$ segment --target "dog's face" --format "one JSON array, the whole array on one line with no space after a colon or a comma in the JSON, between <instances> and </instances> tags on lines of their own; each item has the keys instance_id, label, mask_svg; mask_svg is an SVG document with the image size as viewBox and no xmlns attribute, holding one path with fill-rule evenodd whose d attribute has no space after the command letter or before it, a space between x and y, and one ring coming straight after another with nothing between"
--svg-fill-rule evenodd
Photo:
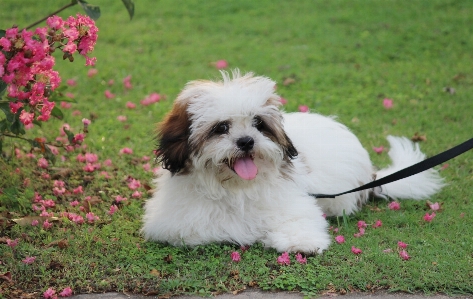
<instances>
[{"instance_id":1,"label":"dog's face","mask_svg":"<svg viewBox=\"0 0 473 299\"><path fill-rule=\"evenodd\" d=\"M284 131L282 115L278 108L280 104L280 97L274 93L275 83L266 77L254 77L251 73L241 76L237 70L233 75L233 79L223 71L223 82L195 81L188 83L176 100L172 110L158 127L158 157L162 162L164 167L176 175L184 175L193 172L200 172L206 175L215 175L220 182L236 180L252 181L259 177L271 175L291 165L291 159L297 155L297 151Z\"/></svg>"}]
</instances>

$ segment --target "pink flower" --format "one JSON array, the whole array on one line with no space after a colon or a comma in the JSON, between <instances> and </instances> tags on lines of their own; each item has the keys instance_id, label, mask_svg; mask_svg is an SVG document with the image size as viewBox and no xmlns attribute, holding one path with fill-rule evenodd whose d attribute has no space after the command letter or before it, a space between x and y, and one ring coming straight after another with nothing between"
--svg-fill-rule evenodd
<instances>
[{"instance_id":1,"label":"pink flower","mask_svg":"<svg viewBox=\"0 0 473 299\"><path fill-rule=\"evenodd\" d=\"M36 257L27 257L21 261L26 264L31 264L35 261Z\"/></svg>"},{"instance_id":2,"label":"pink flower","mask_svg":"<svg viewBox=\"0 0 473 299\"><path fill-rule=\"evenodd\" d=\"M132 195L133 198L141 198L142 196L142 192L138 191L134 191Z\"/></svg>"},{"instance_id":3,"label":"pink flower","mask_svg":"<svg viewBox=\"0 0 473 299\"><path fill-rule=\"evenodd\" d=\"M373 147L373 149L377 154L381 154L384 150L384 147L382 146L378 147Z\"/></svg>"},{"instance_id":4,"label":"pink flower","mask_svg":"<svg viewBox=\"0 0 473 299\"><path fill-rule=\"evenodd\" d=\"M130 109L134 109L136 108L136 104L135 104L132 102L128 101L126 104L126 107Z\"/></svg>"},{"instance_id":5,"label":"pink flower","mask_svg":"<svg viewBox=\"0 0 473 299\"><path fill-rule=\"evenodd\" d=\"M429 205L430 209L434 211L438 211L440 209L440 205L437 201L436 203L430 204Z\"/></svg>"},{"instance_id":6,"label":"pink flower","mask_svg":"<svg viewBox=\"0 0 473 299\"><path fill-rule=\"evenodd\" d=\"M82 194L83 192L83 187L81 186L76 187L78 188L73 189L73 193L76 194Z\"/></svg>"},{"instance_id":7,"label":"pink flower","mask_svg":"<svg viewBox=\"0 0 473 299\"><path fill-rule=\"evenodd\" d=\"M98 160L98 155L93 153L86 153L85 156L85 161L88 163L96 163Z\"/></svg>"},{"instance_id":8,"label":"pink flower","mask_svg":"<svg viewBox=\"0 0 473 299\"><path fill-rule=\"evenodd\" d=\"M98 70L94 68L90 68L92 69L89 69L87 75L88 77L92 77L95 76L98 72Z\"/></svg>"},{"instance_id":9,"label":"pink flower","mask_svg":"<svg viewBox=\"0 0 473 299\"><path fill-rule=\"evenodd\" d=\"M119 153L122 154L132 154L133 152L133 150L129 148L124 147L126 148L121 149Z\"/></svg>"},{"instance_id":10,"label":"pink flower","mask_svg":"<svg viewBox=\"0 0 473 299\"><path fill-rule=\"evenodd\" d=\"M121 122L123 122L127 121L127 117L126 116L120 115L121 116L117 116L117 120Z\"/></svg>"},{"instance_id":11,"label":"pink flower","mask_svg":"<svg viewBox=\"0 0 473 299\"><path fill-rule=\"evenodd\" d=\"M85 127L86 127L91 124L91 120L84 118L83 117L82 122L84 126Z\"/></svg>"},{"instance_id":12,"label":"pink flower","mask_svg":"<svg viewBox=\"0 0 473 299\"><path fill-rule=\"evenodd\" d=\"M307 258L305 257L303 257L301 253L297 253L296 256L296 261L300 263L301 264L307 264Z\"/></svg>"},{"instance_id":13,"label":"pink flower","mask_svg":"<svg viewBox=\"0 0 473 299\"><path fill-rule=\"evenodd\" d=\"M115 201L118 202L129 200L125 197L123 197L119 195L118 195L116 196L115 197Z\"/></svg>"},{"instance_id":14,"label":"pink flower","mask_svg":"<svg viewBox=\"0 0 473 299\"><path fill-rule=\"evenodd\" d=\"M39 221L37 220L33 220L31 224L33 226L37 226L39 223Z\"/></svg>"},{"instance_id":15,"label":"pink flower","mask_svg":"<svg viewBox=\"0 0 473 299\"><path fill-rule=\"evenodd\" d=\"M49 288L43 293L43 297L46 299L53 299L57 297L56 295L56 291L54 289L50 288Z\"/></svg>"},{"instance_id":16,"label":"pink flower","mask_svg":"<svg viewBox=\"0 0 473 299\"><path fill-rule=\"evenodd\" d=\"M109 210L108 214L111 215L113 215L118 209L119 208L115 205L112 205Z\"/></svg>"},{"instance_id":17,"label":"pink flower","mask_svg":"<svg viewBox=\"0 0 473 299\"><path fill-rule=\"evenodd\" d=\"M7 245L8 246L12 248L16 247L18 245L19 241L18 237L17 239L13 240L9 239L6 239Z\"/></svg>"},{"instance_id":18,"label":"pink flower","mask_svg":"<svg viewBox=\"0 0 473 299\"><path fill-rule=\"evenodd\" d=\"M358 248L357 248L354 246L352 246L351 249L352 253L356 254L357 255L362 253L362 250Z\"/></svg>"},{"instance_id":19,"label":"pink flower","mask_svg":"<svg viewBox=\"0 0 473 299\"><path fill-rule=\"evenodd\" d=\"M128 187L133 190L137 189L141 187L141 185L140 181L135 179L131 179L128 183Z\"/></svg>"},{"instance_id":20,"label":"pink flower","mask_svg":"<svg viewBox=\"0 0 473 299\"><path fill-rule=\"evenodd\" d=\"M354 238L355 237L357 238L363 236L365 233L365 229L363 228L359 228L359 232L354 234Z\"/></svg>"},{"instance_id":21,"label":"pink flower","mask_svg":"<svg viewBox=\"0 0 473 299\"><path fill-rule=\"evenodd\" d=\"M81 144L83 141L85 137L86 136L82 133L77 133L79 134L74 135L72 142L75 144Z\"/></svg>"},{"instance_id":22,"label":"pink flower","mask_svg":"<svg viewBox=\"0 0 473 299\"><path fill-rule=\"evenodd\" d=\"M111 159L106 159L103 163L104 166L108 167L112 166L112 162Z\"/></svg>"},{"instance_id":23,"label":"pink flower","mask_svg":"<svg viewBox=\"0 0 473 299\"><path fill-rule=\"evenodd\" d=\"M283 105L287 104L287 100L285 98L281 97L280 96L280 101L282 105Z\"/></svg>"},{"instance_id":24,"label":"pink flower","mask_svg":"<svg viewBox=\"0 0 473 299\"><path fill-rule=\"evenodd\" d=\"M123 79L123 82L125 89L132 89L133 87L131 83L131 75L128 76Z\"/></svg>"},{"instance_id":25,"label":"pink flower","mask_svg":"<svg viewBox=\"0 0 473 299\"><path fill-rule=\"evenodd\" d=\"M62 297L68 297L72 296L73 292L71 288L69 287L65 287L67 288L64 288L62 292L58 294Z\"/></svg>"},{"instance_id":26,"label":"pink flower","mask_svg":"<svg viewBox=\"0 0 473 299\"><path fill-rule=\"evenodd\" d=\"M215 64L216 68L219 69L224 69L228 67L228 62L225 60L218 60Z\"/></svg>"},{"instance_id":27,"label":"pink flower","mask_svg":"<svg viewBox=\"0 0 473 299\"><path fill-rule=\"evenodd\" d=\"M281 265L288 265L290 264L290 260L289 253L287 252L285 252L281 254L282 255L277 258L277 263Z\"/></svg>"},{"instance_id":28,"label":"pink flower","mask_svg":"<svg viewBox=\"0 0 473 299\"><path fill-rule=\"evenodd\" d=\"M401 259L406 260L408 260L410 257L407 252L408 251L402 250L399 253L399 257L400 255Z\"/></svg>"},{"instance_id":29,"label":"pink flower","mask_svg":"<svg viewBox=\"0 0 473 299\"><path fill-rule=\"evenodd\" d=\"M366 228L367 226L366 222L364 221L360 221L362 220L358 221L357 226L359 229L362 228Z\"/></svg>"},{"instance_id":30,"label":"pink flower","mask_svg":"<svg viewBox=\"0 0 473 299\"><path fill-rule=\"evenodd\" d=\"M398 241L398 247L403 248L403 249L407 248L408 244L405 243L401 241Z\"/></svg>"},{"instance_id":31,"label":"pink flower","mask_svg":"<svg viewBox=\"0 0 473 299\"><path fill-rule=\"evenodd\" d=\"M161 97L160 95L156 93L152 93L144 99L140 101L141 104L145 106L147 106L160 101Z\"/></svg>"},{"instance_id":32,"label":"pink flower","mask_svg":"<svg viewBox=\"0 0 473 299\"><path fill-rule=\"evenodd\" d=\"M94 172L95 170L95 168L93 164L87 163L83 168L84 171L87 172Z\"/></svg>"},{"instance_id":33,"label":"pink flower","mask_svg":"<svg viewBox=\"0 0 473 299\"><path fill-rule=\"evenodd\" d=\"M70 205L73 207L80 205L78 204L80 203L76 200L75 200L71 202L70 201Z\"/></svg>"},{"instance_id":34,"label":"pink flower","mask_svg":"<svg viewBox=\"0 0 473 299\"><path fill-rule=\"evenodd\" d=\"M67 81L66 79L66 84L70 86L75 86L77 85L77 81L74 79L68 79Z\"/></svg>"},{"instance_id":35,"label":"pink flower","mask_svg":"<svg viewBox=\"0 0 473 299\"><path fill-rule=\"evenodd\" d=\"M44 229L48 229L52 227L54 225L51 223L46 219L43 223L43 225L42 225Z\"/></svg>"},{"instance_id":36,"label":"pink flower","mask_svg":"<svg viewBox=\"0 0 473 299\"><path fill-rule=\"evenodd\" d=\"M86 217L89 223L93 223L94 221L99 220L99 217L95 215L91 212L90 212L86 214Z\"/></svg>"},{"instance_id":37,"label":"pink flower","mask_svg":"<svg viewBox=\"0 0 473 299\"><path fill-rule=\"evenodd\" d=\"M34 113L30 113L25 111L26 110L22 110L20 115L19 118L21 122L25 125L31 124L34 119Z\"/></svg>"},{"instance_id":38,"label":"pink flower","mask_svg":"<svg viewBox=\"0 0 473 299\"><path fill-rule=\"evenodd\" d=\"M341 244L345 242L345 240L344 236L340 235L339 235L335 237L335 241L339 244Z\"/></svg>"},{"instance_id":39,"label":"pink flower","mask_svg":"<svg viewBox=\"0 0 473 299\"><path fill-rule=\"evenodd\" d=\"M115 94L111 93L109 90L105 90L104 94L107 99L111 99L115 97Z\"/></svg>"},{"instance_id":40,"label":"pink flower","mask_svg":"<svg viewBox=\"0 0 473 299\"><path fill-rule=\"evenodd\" d=\"M388 205L388 208L391 210L399 210L400 208L400 203L395 201L392 201L394 202L390 202Z\"/></svg>"},{"instance_id":41,"label":"pink flower","mask_svg":"<svg viewBox=\"0 0 473 299\"><path fill-rule=\"evenodd\" d=\"M38 158L38 166L41 168L46 169L50 166L49 165L48 161L44 158L40 158L39 160Z\"/></svg>"},{"instance_id":42,"label":"pink flower","mask_svg":"<svg viewBox=\"0 0 473 299\"><path fill-rule=\"evenodd\" d=\"M391 99L385 98L383 101L383 106L387 109L391 109L393 105L393 100Z\"/></svg>"},{"instance_id":43,"label":"pink flower","mask_svg":"<svg viewBox=\"0 0 473 299\"><path fill-rule=\"evenodd\" d=\"M231 253L231 258L233 262L239 262L241 259L241 257L239 253L235 251Z\"/></svg>"},{"instance_id":44,"label":"pink flower","mask_svg":"<svg viewBox=\"0 0 473 299\"><path fill-rule=\"evenodd\" d=\"M431 214L426 213L423 218L423 220L427 222L431 222L435 217L436 216L435 212L431 212L433 213Z\"/></svg>"},{"instance_id":45,"label":"pink flower","mask_svg":"<svg viewBox=\"0 0 473 299\"><path fill-rule=\"evenodd\" d=\"M299 112L303 112L304 113L309 112L309 110L308 106L304 105L300 105L298 109L299 109Z\"/></svg>"},{"instance_id":46,"label":"pink flower","mask_svg":"<svg viewBox=\"0 0 473 299\"><path fill-rule=\"evenodd\" d=\"M372 226L373 228L377 228L382 226L382 224L381 220L377 220Z\"/></svg>"},{"instance_id":47,"label":"pink flower","mask_svg":"<svg viewBox=\"0 0 473 299\"><path fill-rule=\"evenodd\" d=\"M72 112L72 116L77 116L81 115L81 112L79 110L75 110Z\"/></svg>"},{"instance_id":48,"label":"pink flower","mask_svg":"<svg viewBox=\"0 0 473 299\"><path fill-rule=\"evenodd\" d=\"M114 85L114 81L115 80L111 79L107 82L108 86L113 86Z\"/></svg>"}]
</instances>

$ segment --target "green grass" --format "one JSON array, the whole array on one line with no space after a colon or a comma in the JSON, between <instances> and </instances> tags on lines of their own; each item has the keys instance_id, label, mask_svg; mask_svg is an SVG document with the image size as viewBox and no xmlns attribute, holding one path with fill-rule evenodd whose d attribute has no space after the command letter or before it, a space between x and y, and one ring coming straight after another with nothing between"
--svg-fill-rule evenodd
<instances>
[{"instance_id":1,"label":"green grass","mask_svg":"<svg viewBox=\"0 0 473 299\"><path fill-rule=\"evenodd\" d=\"M78 86L68 88L78 102L65 112L67 122L77 133L83 117L94 118L86 139L87 151L97 153L101 161L111 158L115 167L105 168L114 178L107 180L95 174L89 179L75 160L77 152L68 154L69 160L56 163L55 167L71 170L66 180L69 190L84 185L85 194L53 197L51 180L42 179L34 161L20 160L0 161L0 210L0 240L20 238L20 244L13 250L4 244L0 244L0 296L15 298L24 293L44 292L49 286L59 290L69 285L76 292L124 291L164 295L187 293L207 295L257 286L265 290L296 290L312 296L328 290L339 292L378 290L436 293L473 293L473 235L470 228L473 224L473 153L469 152L449 162L449 167L441 172L449 184L430 201L443 203L443 209L430 224L421 218L428 210L424 202L402 201L400 211L389 211L386 201L372 200L358 213L349 217L345 226L343 219L328 219L346 238L346 244L334 244L322 255L308 257L308 265L298 265L293 258L290 266L281 266L276 263L277 252L255 245L242 254L241 263L231 263L230 252L241 249L232 244L215 244L190 248L177 248L144 241L139 233L143 199L133 199L125 181L129 175L147 184L153 175L142 170L141 155L152 156L154 126L170 108L173 100L188 80L219 78L211 62L226 59L232 67L270 77L278 82L278 93L288 100L286 111L297 111L299 105L308 105L312 111L338 116L360 139L377 166L389 164L387 154L375 155L372 146L387 145L386 134L412 136L416 133L428 136L421 146L426 155L433 155L472 137L473 85L473 2L468 0L367 1L196 1L136 1L135 18L130 22L121 1L89 0L101 7L102 15L97 24L100 30L96 51L98 74L90 79L80 57L73 63L58 61L57 67L63 79L76 78ZM50 230L16 224L10 220L36 214L30 209L34 190L56 201L55 213L80 210L69 207L70 200L82 201L85 196L97 196L103 201L90 208L101 219L93 224L77 225L61 217ZM22 28L64 4L57 1L5 0L0 11L0 28L5 29L16 23ZM44 135L53 141L63 122L52 120L29 136ZM373 223L380 218L384 225L378 229L367 228L365 237L353 238L358 220ZM165 95L167 100L145 107L138 102L153 91ZM106 214L116 195L130 197L113 216ZM399 239L407 243L411 260L402 261L396 252ZM27 144L12 139L4 148L4 154L9 157L14 146L28 152ZM133 89L125 93L120 80L132 74ZM394 108L386 111L382 104L383 98L393 98ZM117 154L122 147L130 147L135 151L131 157ZM27 256L37 256L36 262L28 266L20 261ZM103 96L106 88L117 94L110 101ZM356 256L350 252L351 246L362 248L363 254ZM79 7L60 13L64 17L81 11ZM128 100L139 105L133 111L124 107ZM286 77L295 77L295 84L283 86ZM13 283L1 278L7 272L11 272ZM122 124L115 119L125 114L129 120ZM444 92L445 87L455 88L455 94ZM81 110L82 116L72 116L72 110ZM22 182L30 177L30 186L24 187ZM49 172L53 177L59 170L51 168ZM106 85L111 78L116 85ZM53 245L62 240L64 246ZM393 253L383 253L390 247Z\"/></svg>"}]
</instances>

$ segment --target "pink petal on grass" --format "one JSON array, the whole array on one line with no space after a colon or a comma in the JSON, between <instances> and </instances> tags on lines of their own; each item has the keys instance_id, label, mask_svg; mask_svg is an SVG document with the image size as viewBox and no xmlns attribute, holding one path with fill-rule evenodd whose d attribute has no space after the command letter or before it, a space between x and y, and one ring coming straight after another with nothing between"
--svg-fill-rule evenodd
<instances>
[{"instance_id":1,"label":"pink petal on grass","mask_svg":"<svg viewBox=\"0 0 473 299\"><path fill-rule=\"evenodd\" d=\"M105 90L104 94L107 99L111 99L115 97L115 94L114 94L108 90Z\"/></svg>"},{"instance_id":2,"label":"pink petal on grass","mask_svg":"<svg viewBox=\"0 0 473 299\"><path fill-rule=\"evenodd\" d=\"M384 99L383 100L383 106L387 109L391 109L393 106L393 100L391 99L386 98Z\"/></svg>"},{"instance_id":3,"label":"pink petal on grass","mask_svg":"<svg viewBox=\"0 0 473 299\"><path fill-rule=\"evenodd\" d=\"M410 259L410 257L407 252L408 251L402 250L399 253L399 257L400 255L401 259L406 260Z\"/></svg>"},{"instance_id":4,"label":"pink petal on grass","mask_svg":"<svg viewBox=\"0 0 473 299\"><path fill-rule=\"evenodd\" d=\"M308 106L304 105L300 105L298 109L300 113L301 112L305 113L310 111L309 110Z\"/></svg>"},{"instance_id":5,"label":"pink petal on grass","mask_svg":"<svg viewBox=\"0 0 473 299\"><path fill-rule=\"evenodd\" d=\"M228 62L225 60L217 60L219 61L215 62L215 67L218 69L224 69L228 67Z\"/></svg>"},{"instance_id":6,"label":"pink petal on grass","mask_svg":"<svg viewBox=\"0 0 473 299\"><path fill-rule=\"evenodd\" d=\"M289 253L287 252L285 252L281 254L282 255L277 258L277 263L281 265L288 265L290 264L290 260Z\"/></svg>"},{"instance_id":7,"label":"pink petal on grass","mask_svg":"<svg viewBox=\"0 0 473 299\"><path fill-rule=\"evenodd\" d=\"M55 289L49 288L43 293L43 297L46 299L52 299L57 298Z\"/></svg>"},{"instance_id":8,"label":"pink petal on grass","mask_svg":"<svg viewBox=\"0 0 473 299\"><path fill-rule=\"evenodd\" d=\"M429 204L430 209L434 211L438 211L440 208L440 204L437 202L436 202L432 204Z\"/></svg>"},{"instance_id":9,"label":"pink petal on grass","mask_svg":"<svg viewBox=\"0 0 473 299\"><path fill-rule=\"evenodd\" d=\"M394 202L390 202L388 205L388 208L391 210L399 210L400 208L400 203L395 201L392 201Z\"/></svg>"},{"instance_id":10,"label":"pink petal on grass","mask_svg":"<svg viewBox=\"0 0 473 299\"><path fill-rule=\"evenodd\" d=\"M69 287L65 287L67 288L64 288L62 292L58 294L62 297L68 297L72 296L73 292L71 288Z\"/></svg>"},{"instance_id":11,"label":"pink petal on grass","mask_svg":"<svg viewBox=\"0 0 473 299\"><path fill-rule=\"evenodd\" d=\"M431 222L435 217L436 216L435 212L431 212L433 213L431 214L426 213L423 217L423 220L427 222Z\"/></svg>"},{"instance_id":12,"label":"pink petal on grass","mask_svg":"<svg viewBox=\"0 0 473 299\"><path fill-rule=\"evenodd\" d=\"M362 253L362 250L358 248L357 248L354 246L352 246L351 249L352 253L356 254L357 255Z\"/></svg>"},{"instance_id":13,"label":"pink petal on grass","mask_svg":"<svg viewBox=\"0 0 473 299\"><path fill-rule=\"evenodd\" d=\"M398 247L403 248L403 249L407 248L408 244L405 243L401 241L398 241Z\"/></svg>"},{"instance_id":14,"label":"pink petal on grass","mask_svg":"<svg viewBox=\"0 0 473 299\"><path fill-rule=\"evenodd\" d=\"M307 264L307 258L305 257L303 257L301 253L297 253L296 256L296 261L300 263L301 264Z\"/></svg>"},{"instance_id":15,"label":"pink petal on grass","mask_svg":"<svg viewBox=\"0 0 473 299\"><path fill-rule=\"evenodd\" d=\"M128 101L126 104L126 107L130 109L134 109L136 108L136 104L135 104L132 102Z\"/></svg>"},{"instance_id":16,"label":"pink petal on grass","mask_svg":"<svg viewBox=\"0 0 473 299\"><path fill-rule=\"evenodd\" d=\"M339 235L335 237L335 241L339 244L341 244L345 242L345 240L344 236L340 235Z\"/></svg>"},{"instance_id":17,"label":"pink petal on grass","mask_svg":"<svg viewBox=\"0 0 473 299\"><path fill-rule=\"evenodd\" d=\"M381 154L384 150L384 147L382 146L378 147L373 147L373 149L377 154Z\"/></svg>"},{"instance_id":18,"label":"pink petal on grass","mask_svg":"<svg viewBox=\"0 0 473 299\"><path fill-rule=\"evenodd\" d=\"M372 226L373 228L377 228L382 226L382 224L381 220L377 220Z\"/></svg>"},{"instance_id":19,"label":"pink petal on grass","mask_svg":"<svg viewBox=\"0 0 473 299\"><path fill-rule=\"evenodd\" d=\"M231 258L233 262L239 262L241 259L241 257L239 253L235 251L231 253Z\"/></svg>"},{"instance_id":20,"label":"pink petal on grass","mask_svg":"<svg viewBox=\"0 0 473 299\"><path fill-rule=\"evenodd\" d=\"M36 257L32 256L34 257L27 257L21 261L25 264L31 264L35 261Z\"/></svg>"}]
</instances>

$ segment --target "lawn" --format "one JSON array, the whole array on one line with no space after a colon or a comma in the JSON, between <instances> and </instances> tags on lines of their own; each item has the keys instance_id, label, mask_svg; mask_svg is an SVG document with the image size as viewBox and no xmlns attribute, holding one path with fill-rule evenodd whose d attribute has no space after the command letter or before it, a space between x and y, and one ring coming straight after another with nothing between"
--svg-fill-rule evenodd
<instances>
[{"instance_id":1,"label":"lawn","mask_svg":"<svg viewBox=\"0 0 473 299\"><path fill-rule=\"evenodd\" d=\"M470 138L473 131L473 2L469 0L363 1L287 1L251 0L196 1L146 0L136 1L135 14L131 21L120 0L89 0L101 8L102 14L98 21L99 39L93 54L97 59L95 76L79 56L73 64L56 57L64 92L76 102L63 105L64 120L52 120L27 132L28 137L42 136L53 143L65 122L76 133L81 131L83 117L91 120L83 147L71 152L60 150L55 163L44 169L36 164L42 153L36 149L29 158L30 146L19 139L5 138L0 167L0 298L41 297L49 287L58 293L68 286L76 293L119 291L167 296L179 294L210 295L256 287L266 290L296 290L308 295L380 290L456 294L473 293L473 171L473 151L468 152L439 167L448 185L429 202L441 204L432 222L424 221L424 215L433 211L426 201L401 201L399 210L390 210L388 201L372 199L361 211L348 217L329 219L334 240L329 250L320 255L308 256L306 265L298 263L292 253L290 266L277 263L280 253L257 244L245 249L230 243L178 248L146 241L140 235L142 207L152 187L153 169L160 166L153 163L155 124L169 111L174 98L189 80L220 78L215 62L226 59L230 67L270 77L278 82L278 92L286 101L285 111L297 111L302 104L314 112L336 116L358 136L378 167L388 165L387 149L378 154L372 147L387 146L386 135L396 135L419 139L422 150L430 157ZM16 23L21 29L70 1L66 0L21 1L3 0L0 12L0 29L6 29ZM45 200L52 199L55 205L45 209L51 216L38 218L41 211L34 211L33 206L39 195ZM78 158L86 154L100 164L100 168L88 173ZM145 106L140 102L156 92L161 100ZM64 17L83 11L76 6L59 14ZM359 220L367 224L364 236L357 237ZM408 259L402 259L399 241L407 244ZM65 216L64 211L83 217L84 223ZM132 89L125 88L122 81L131 75ZM231 253L237 251L242 256L239 262L232 261ZM393 106L388 110L383 104L384 99L392 99ZM334 238L340 234L346 241L338 245ZM52 225L49 229L41 225L46 218ZM353 254L352 246L362 250L362 254ZM7 244L7 239L19 241L16 246ZM76 86L67 85L66 80L75 80ZM64 188L66 193L58 193L53 188ZM114 204L119 209L113 213L109 210ZM380 219L382 226L372 227Z\"/></svg>"}]
</instances>

